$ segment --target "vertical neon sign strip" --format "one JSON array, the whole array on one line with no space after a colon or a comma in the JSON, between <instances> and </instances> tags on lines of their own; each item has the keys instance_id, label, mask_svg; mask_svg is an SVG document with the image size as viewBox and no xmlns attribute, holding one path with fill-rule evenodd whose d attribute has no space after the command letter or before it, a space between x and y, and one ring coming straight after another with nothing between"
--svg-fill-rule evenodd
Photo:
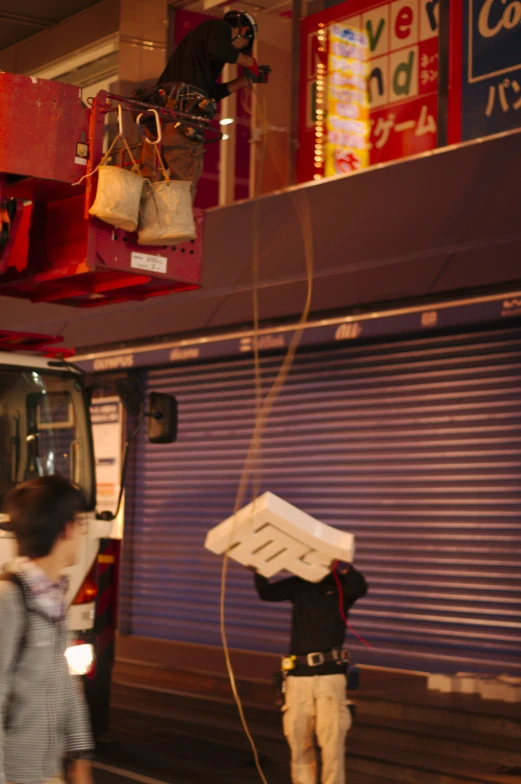
<instances>
[{"instance_id":1,"label":"vertical neon sign strip","mask_svg":"<svg viewBox=\"0 0 521 784\"><path fill-rule=\"evenodd\" d=\"M331 176L348 173L367 167L369 163L369 129L368 67L369 49L366 35L350 26L342 24L332 24L329 29L329 47L327 77L327 109L326 126L327 138L325 156L325 176Z\"/></svg>"},{"instance_id":2,"label":"vertical neon sign strip","mask_svg":"<svg viewBox=\"0 0 521 784\"><path fill-rule=\"evenodd\" d=\"M315 131L314 160L314 168L315 170L314 179L321 179L324 171L326 140L326 128L325 124L327 100L327 73L325 64L319 61L317 65L316 90L316 108ZM319 24L318 39L318 51L321 53L327 51L327 29L323 23Z\"/></svg>"}]
</instances>

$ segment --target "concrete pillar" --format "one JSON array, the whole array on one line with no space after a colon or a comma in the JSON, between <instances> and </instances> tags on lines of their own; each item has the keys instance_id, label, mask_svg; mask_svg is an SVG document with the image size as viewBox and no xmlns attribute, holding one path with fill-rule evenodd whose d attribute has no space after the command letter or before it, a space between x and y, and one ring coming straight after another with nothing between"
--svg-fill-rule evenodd
<instances>
[{"instance_id":1,"label":"concrete pillar","mask_svg":"<svg viewBox=\"0 0 521 784\"><path fill-rule=\"evenodd\" d=\"M120 92L127 95L135 88L144 84L153 84L164 69L166 59L168 28L168 0L120 0L120 62L119 66Z\"/></svg>"}]
</instances>

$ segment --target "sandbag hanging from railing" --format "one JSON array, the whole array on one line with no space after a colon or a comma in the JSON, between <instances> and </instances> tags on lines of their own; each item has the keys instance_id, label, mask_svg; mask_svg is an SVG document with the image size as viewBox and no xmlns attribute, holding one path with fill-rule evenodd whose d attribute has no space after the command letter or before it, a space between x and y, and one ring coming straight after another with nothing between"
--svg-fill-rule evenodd
<instances>
[{"instance_id":1,"label":"sandbag hanging from railing","mask_svg":"<svg viewBox=\"0 0 521 784\"><path fill-rule=\"evenodd\" d=\"M139 219L138 243L142 245L175 245L196 239L196 230L192 206L192 185L191 181L171 180L155 143L154 147L164 177L164 181L152 183L147 183L143 191Z\"/></svg>"},{"instance_id":2,"label":"sandbag hanging from railing","mask_svg":"<svg viewBox=\"0 0 521 784\"><path fill-rule=\"evenodd\" d=\"M143 192L139 220L138 243L142 245L175 245L196 239L196 230L192 207L191 185L190 181L167 180L146 185Z\"/></svg>"},{"instance_id":3,"label":"sandbag hanging from railing","mask_svg":"<svg viewBox=\"0 0 521 784\"><path fill-rule=\"evenodd\" d=\"M95 200L89 210L89 214L118 228L133 232L137 230L142 192L145 180L139 173L139 167L122 132L120 132L103 158L97 170L98 176L98 182ZM116 143L121 138L132 163L132 171L120 167L107 164Z\"/></svg>"}]
</instances>

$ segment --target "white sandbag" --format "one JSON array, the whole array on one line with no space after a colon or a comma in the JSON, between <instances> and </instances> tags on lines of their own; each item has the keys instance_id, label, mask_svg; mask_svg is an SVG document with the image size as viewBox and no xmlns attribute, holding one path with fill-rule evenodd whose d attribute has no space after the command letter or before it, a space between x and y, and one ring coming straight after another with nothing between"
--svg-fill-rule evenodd
<instances>
[{"instance_id":1,"label":"white sandbag","mask_svg":"<svg viewBox=\"0 0 521 784\"><path fill-rule=\"evenodd\" d=\"M114 166L101 165L98 170L98 183L95 201L89 211L90 214L118 228L131 232L136 231L138 224L140 204L144 181L143 177L137 173Z\"/></svg>"},{"instance_id":2,"label":"white sandbag","mask_svg":"<svg viewBox=\"0 0 521 784\"><path fill-rule=\"evenodd\" d=\"M171 180L153 183L144 189L141 204L139 219L138 244L143 245L175 245L196 239L196 230L192 207L191 185L189 181Z\"/></svg>"}]
</instances>

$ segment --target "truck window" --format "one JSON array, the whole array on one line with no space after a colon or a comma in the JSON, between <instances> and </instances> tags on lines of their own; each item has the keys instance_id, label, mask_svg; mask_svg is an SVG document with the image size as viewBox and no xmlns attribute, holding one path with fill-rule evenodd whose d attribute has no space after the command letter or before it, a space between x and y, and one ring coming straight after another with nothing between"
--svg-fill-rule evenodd
<instances>
[{"instance_id":1,"label":"truck window","mask_svg":"<svg viewBox=\"0 0 521 784\"><path fill-rule=\"evenodd\" d=\"M94 484L92 450L86 403L80 380L72 373L30 369L15 367L0 367L0 504L7 491L16 484L38 476L59 473L82 488L92 507L94 500Z\"/></svg>"}]
</instances>

